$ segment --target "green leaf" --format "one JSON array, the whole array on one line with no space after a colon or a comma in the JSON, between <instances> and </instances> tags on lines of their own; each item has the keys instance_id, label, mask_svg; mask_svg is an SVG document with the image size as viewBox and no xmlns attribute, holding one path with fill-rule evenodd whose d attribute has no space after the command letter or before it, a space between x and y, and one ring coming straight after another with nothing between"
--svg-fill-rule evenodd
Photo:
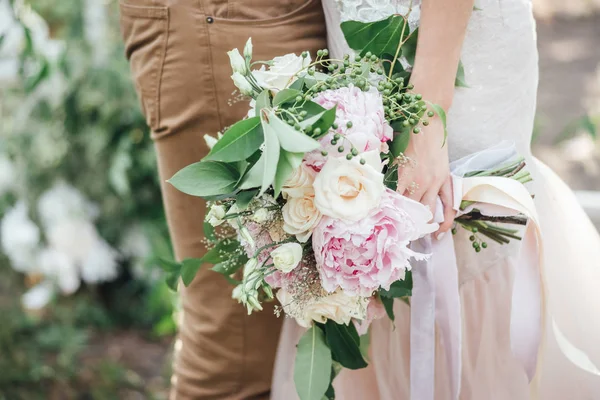
<instances>
[{"instance_id":1,"label":"green leaf","mask_svg":"<svg viewBox=\"0 0 600 400\"><path fill-rule=\"evenodd\" d=\"M336 117L336 107L329 109L324 109L316 114L308 117L303 120L300 124L301 128L305 130L308 126L312 126L312 131L313 133L317 127L321 130L321 135L314 137L318 138L325 135L330 128L334 122Z\"/></svg>"},{"instance_id":2,"label":"green leaf","mask_svg":"<svg viewBox=\"0 0 600 400\"><path fill-rule=\"evenodd\" d=\"M408 63L412 66L414 66L417 46L418 36L419 32L419 28L416 28L410 35L406 40L402 47L402 54L406 59Z\"/></svg>"},{"instance_id":3,"label":"green leaf","mask_svg":"<svg viewBox=\"0 0 600 400\"><path fill-rule=\"evenodd\" d=\"M294 378L296 389L300 400L317 400L322 398L328 389L330 381L332 360L331 351L326 343L323 331L316 326L313 326L302 336L297 346L297 351L294 368Z\"/></svg>"},{"instance_id":4,"label":"green leaf","mask_svg":"<svg viewBox=\"0 0 600 400\"><path fill-rule=\"evenodd\" d=\"M291 153L284 150L281 150L280 158L278 163L277 170L273 186L274 188L274 195L276 199L279 195L282 187L285 183L294 170L299 167L302 161L304 154L302 153Z\"/></svg>"},{"instance_id":5,"label":"green leaf","mask_svg":"<svg viewBox=\"0 0 600 400\"><path fill-rule=\"evenodd\" d=\"M392 127L396 133L395 134L390 146L390 150L394 158L405 152L408 146L411 136L411 127L404 127L399 124L392 124Z\"/></svg>"},{"instance_id":6,"label":"green leaf","mask_svg":"<svg viewBox=\"0 0 600 400\"><path fill-rule=\"evenodd\" d=\"M447 136L447 131L446 114L442 107L438 105L433 103L429 103L430 106L433 110L440 118L442 122L444 130L444 140L442 146L444 146L446 142Z\"/></svg>"},{"instance_id":7,"label":"green leaf","mask_svg":"<svg viewBox=\"0 0 600 400\"><path fill-rule=\"evenodd\" d=\"M360 350L362 355L364 359L368 361L369 355L368 350L369 352L370 340L370 333L368 330L364 335L360 336Z\"/></svg>"},{"instance_id":8,"label":"green leaf","mask_svg":"<svg viewBox=\"0 0 600 400\"><path fill-rule=\"evenodd\" d=\"M384 176L384 185L388 188L394 191L396 191L398 182L398 164L396 163L392 163L387 169Z\"/></svg>"},{"instance_id":9,"label":"green leaf","mask_svg":"<svg viewBox=\"0 0 600 400\"><path fill-rule=\"evenodd\" d=\"M458 87L463 87L467 88L469 87L466 82L465 77L464 66L462 62L463 61L459 61L456 78L455 79L455 86Z\"/></svg>"},{"instance_id":10,"label":"green leaf","mask_svg":"<svg viewBox=\"0 0 600 400\"><path fill-rule=\"evenodd\" d=\"M320 147L320 143L302 132L296 130L278 117L273 110L263 110L262 117L262 126L266 136L268 131L270 135L274 135L283 149L289 152L298 153L305 153L316 149Z\"/></svg>"},{"instance_id":11,"label":"green leaf","mask_svg":"<svg viewBox=\"0 0 600 400\"><path fill-rule=\"evenodd\" d=\"M380 57L385 53L395 54L398 46L402 40L402 30L407 35L410 30L408 26L405 27L406 22L403 16L393 15L384 20L366 23L355 21L346 21L341 24L341 28L348 44L352 49L359 51L363 56L366 52L370 52Z\"/></svg>"},{"instance_id":12,"label":"green leaf","mask_svg":"<svg viewBox=\"0 0 600 400\"><path fill-rule=\"evenodd\" d=\"M169 288L173 291L177 291L178 281L179 283L180 274L178 273L171 273L169 274L168 274L165 280L166 283Z\"/></svg>"},{"instance_id":13,"label":"green leaf","mask_svg":"<svg viewBox=\"0 0 600 400\"><path fill-rule=\"evenodd\" d=\"M381 297L395 298L408 297L412 295L413 280L412 279L412 271L407 271L405 275L405 279L397 281L391 284L390 289L388 290L381 289L379 293Z\"/></svg>"},{"instance_id":14,"label":"green leaf","mask_svg":"<svg viewBox=\"0 0 600 400\"><path fill-rule=\"evenodd\" d=\"M267 89L265 89L257 96L255 110L255 114L257 117L261 115L261 110L265 108L271 108L271 102L270 91Z\"/></svg>"},{"instance_id":15,"label":"green leaf","mask_svg":"<svg viewBox=\"0 0 600 400\"><path fill-rule=\"evenodd\" d=\"M181 268L181 264L173 260L168 260L164 258L160 257L155 257L154 261L161 269L168 273L170 273L179 272Z\"/></svg>"},{"instance_id":16,"label":"green leaf","mask_svg":"<svg viewBox=\"0 0 600 400\"><path fill-rule=\"evenodd\" d=\"M186 287L192 282L203 263L203 258L189 258L182 261L181 273L181 277L183 282Z\"/></svg>"},{"instance_id":17,"label":"green leaf","mask_svg":"<svg viewBox=\"0 0 600 400\"><path fill-rule=\"evenodd\" d=\"M380 298L383 305L387 314L391 321L395 321L394 309L393 311L394 298L392 297L382 297L384 296L380 297Z\"/></svg>"},{"instance_id":18,"label":"green leaf","mask_svg":"<svg viewBox=\"0 0 600 400\"><path fill-rule=\"evenodd\" d=\"M215 235L215 228L209 223L205 221L203 224L203 228L205 237L211 242L216 242L217 240L216 236Z\"/></svg>"},{"instance_id":19,"label":"green leaf","mask_svg":"<svg viewBox=\"0 0 600 400\"><path fill-rule=\"evenodd\" d=\"M304 76L295 80L289 87L289 89L293 89L297 90L301 92L303 89L306 81L306 77Z\"/></svg>"},{"instance_id":20,"label":"green leaf","mask_svg":"<svg viewBox=\"0 0 600 400\"><path fill-rule=\"evenodd\" d=\"M219 273L225 276L229 276L236 272L244 266L245 262L237 259L229 260L219 263L215 265L210 269L213 271Z\"/></svg>"},{"instance_id":21,"label":"green leaf","mask_svg":"<svg viewBox=\"0 0 600 400\"><path fill-rule=\"evenodd\" d=\"M327 320L325 327L325 332L327 341L332 353L332 358L346 368L351 369L359 369L368 366L363 358L360 349L360 339L353 323L346 325L338 324L331 320Z\"/></svg>"},{"instance_id":22,"label":"green leaf","mask_svg":"<svg viewBox=\"0 0 600 400\"><path fill-rule=\"evenodd\" d=\"M217 196L230 193L234 190L239 178L239 173L235 167L229 164L213 161L202 161L185 167L176 173L168 182L180 191L193 196L204 197Z\"/></svg>"},{"instance_id":23,"label":"green leaf","mask_svg":"<svg viewBox=\"0 0 600 400\"><path fill-rule=\"evenodd\" d=\"M302 91L291 88L287 88L289 89L284 89L278 92L275 96L273 102L273 106L278 106L285 103L292 101L295 101L296 97L302 95Z\"/></svg>"},{"instance_id":24,"label":"green leaf","mask_svg":"<svg viewBox=\"0 0 600 400\"><path fill-rule=\"evenodd\" d=\"M218 243L202 257L203 262L211 264L217 264L228 260L236 250L237 252L240 247L240 243L236 240L229 238L225 238Z\"/></svg>"},{"instance_id":25,"label":"green leaf","mask_svg":"<svg viewBox=\"0 0 600 400\"><path fill-rule=\"evenodd\" d=\"M255 151L259 149L264 139L259 117L254 117L248 119L242 120L233 125L225 132L223 136L214 146L209 153L204 159L206 161L213 161L232 162L244 160L251 156Z\"/></svg>"},{"instance_id":26,"label":"green leaf","mask_svg":"<svg viewBox=\"0 0 600 400\"><path fill-rule=\"evenodd\" d=\"M254 190L241 191L237 193L236 198L236 203L235 203L239 210L242 211L246 209L250 203L258 193L258 189L252 189Z\"/></svg>"}]
</instances>

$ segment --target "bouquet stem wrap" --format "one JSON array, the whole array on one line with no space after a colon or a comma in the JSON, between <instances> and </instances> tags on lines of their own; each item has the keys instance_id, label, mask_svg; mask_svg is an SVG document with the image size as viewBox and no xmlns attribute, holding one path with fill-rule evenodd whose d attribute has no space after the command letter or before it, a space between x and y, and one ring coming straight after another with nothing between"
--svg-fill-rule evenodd
<instances>
[{"instance_id":1,"label":"bouquet stem wrap","mask_svg":"<svg viewBox=\"0 0 600 400\"><path fill-rule=\"evenodd\" d=\"M542 341L545 309L542 274L543 268L541 234L534 203L527 189L520 183L512 179L497 177L463 177L467 172L489 169L507 160L516 153L512 145L504 143L492 148L472 155L452 163L454 191L454 208L461 214L476 208L486 216L512 216L520 214L528 218L517 261L512 296L512 309L510 323L511 348L515 357L519 360L531 381L535 374L539 348ZM459 292L457 263L452 235L446 235L440 240L434 240L429 236L421 239L414 245L418 251L431 253L430 258L415 265L413 272L413 293L411 301L411 362L410 366L411 382L411 400L434 400L435 344L435 328L437 324L443 346L450 378L452 398L458 399L460 391L461 363L461 310ZM475 202L465 210L459 210L460 203L465 200ZM443 221L439 199L435 221Z\"/></svg>"}]
</instances>

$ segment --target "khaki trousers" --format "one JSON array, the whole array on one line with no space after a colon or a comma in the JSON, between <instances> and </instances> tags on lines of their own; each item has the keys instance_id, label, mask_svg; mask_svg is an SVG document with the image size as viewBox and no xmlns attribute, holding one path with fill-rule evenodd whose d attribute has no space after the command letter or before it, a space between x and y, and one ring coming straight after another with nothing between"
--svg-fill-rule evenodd
<instances>
[{"instance_id":1,"label":"khaki trousers","mask_svg":"<svg viewBox=\"0 0 600 400\"><path fill-rule=\"evenodd\" d=\"M234 48L242 49L248 37L252 37L254 45L254 60L268 60L278 55L309 50L314 55L317 49L326 47L325 25L320 0L120 0L121 28L136 88L155 144L165 207L176 258L201 257L205 250L203 240L203 221L206 204L201 200L179 192L164 181L184 166L200 160L207 152L203 134L215 134L243 117L249 108L246 101L232 103L234 86L230 78L231 70L226 52ZM231 299L231 286L218 274L204 267L190 286L181 290L182 310L179 339L176 344L172 399L267 399L270 388L272 371L281 323L270 309L248 316L244 308Z\"/></svg>"}]
</instances>

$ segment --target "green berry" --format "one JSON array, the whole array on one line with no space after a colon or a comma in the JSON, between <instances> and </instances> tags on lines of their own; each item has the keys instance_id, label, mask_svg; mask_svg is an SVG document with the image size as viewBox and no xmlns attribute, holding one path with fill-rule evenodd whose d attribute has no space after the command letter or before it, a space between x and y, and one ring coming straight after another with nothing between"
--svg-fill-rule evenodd
<instances>
[{"instance_id":1,"label":"green berry","mask_svg":"<svg viewBox=\"0 0 600 400\"><path fill-rule=\"evenodd\" d=\"M434 116L434 112L432 111L428 111L427 116L431 118L432 117Z\"/></svg>"},{"instance_id":2,"label":"green berry","mask_svg":"<svg viewBox=\"0 0 600 400\"><path fill-rule=\"evenodd\" d=\"M474 249L476 250L475 251L478 253L482 250L480 249L482 248L478 247Z\"/></svg>"},{"instance_id":3,"label":"green berry","mask_svg":"<svg viewBox=\"0 0 600 400\"><path fill-rule=\"evenodd\" d=\"M351 121L348 121L346 125L348 129L352 128L353 124Z\"/></svg>"},{"instance_id":4,"label":"green berry","mask_svg":"<svg viewBox=\"0 0 600 400\"><path fill-rule=\"evenodd\" d=\"M328 152L323 150L324 151L321 151L322 156L324 156L324 157L328 155Z\"/></svg>"},{"instance_id":5,"label":"green berry","mask_svg":"<svg viewBox=\"0 0 600 400\"><path fill-rule=\"evenodd\" d=\"M366 58L369 58L373 55L372 54L371 52L367 52L365 55Z\"/></svg>"},{"instance_id":6,"label":"green berry","mask_svg":"<svg viewBox=\"0 0 600 400\"><path fill-rule=\"evenodd\" d=\"M318 50L317 53L317 57L322 57L323 55L323 50Z\"/></svg>"},{"instance_id":7,"label":"green berry","mask_svg":"<svg viewBox=\"0 0 600 400\"><path fill-rule=\"evenodd\" d=\"M422 95L420 94L416 94L415 97L417 100L422 100Z\"/></svg>"},{"instance_id":8,"label":"green berry","mask_svg":"<svg viewBox=\"0 0 600 400\"><path fill-rule=\"evenodd\" d=\"M454 235L458 234L457 233L457 229L456 228L452 228L451 233Z\"/></svg>"},{"instance_id":9,"label":"green berry","mask_svg":"<svg viewBox=\"0 0 600 400\"><path fill-rule=\"evenodd\" d=\"M421 129L417 127L416 126L413 130L413 133L416 134L420 133Z\"/></svg>"},{"instance_id":10,"label":"green berry","mask_svg":"<svg viewBox=\"0 0 600 400\"><path fill-rule=\"evenodd\" d=\"M301 130L301 128L300 124L296 123L294 126L294 129L299 130L297 131Z\"/></svg>"},{"instance_id":11,"label":"green berry","mask_svg":"<svg viewBox=\"0 0 600 400\"><path fill-rule=\"evenodd\" d=\"M386 82L384 86L385 86L386 89L392 89L393 85L391 82Z\"/></svg>"},{"instance_id":12,"label":"green berry","mask_svg":"<svg viewBox=\"0 0 600 400\"><path fill-rule=\"evenodd\" d=\"M332 125L333 130L334 129L338 129L338 124L334 122Z\"/></svg>"},{"instance_id":13,"label":"green berry","mask_svg":"<svg viewBox=\"0 0 600 400\"><path fill-rule=\"evenodd\" d=\"M339 146L337 150L338 150L338 152L342 153L344 150L344 146Z\"/></svg>"},{"instance_id":14,"label":"green berry","mask_svg":"<svg viewBox=\"0 0 600 400\"><path fill-rule=\"evenodd\" d=\"M482 242L481 247L486 248L487 248L488 244L486 242Z\"/></svg>"},{"instance_id":15,"label":"green berry","mask_svg":"<svg viewBox=\"0 0 600 400\"><path fill-rule=\"evenodd\" d=\"M411 118L409 118L409 120L408 120L410 125L415 125L416 123L415 119Z\"/></svg>"},{"instance_id":16,"label":"green berry","mask_svg":"<svg viewBox=\"0 0 600 400\"><path fill-rule=\"evenodd\" d=\"M352 155L354 156L358 155L358 150L356 148L352 148L351 151Z\"/></svg>"},{"instance_id":17,"label":"green berry","mask_svg":"<svg viewBox=\"0 0 600 400\"><path fill-rule=\"evenodd\" d=\"M349 152L346 156L347 161L348 160L351 160L353 157L354 156L350 153Z\"/></svg>"},{"instance_id":18,"label":"green berry","mask_svg":"<svg viewBox=\"0 0 600 400\"><path fill-rule=\"evenodd\" d=\"M330 141L331 145L336 145L337 144L337 140L333 139Z\"/></svg>"},{"instance_id":19,"label":"green berry","mask_svg":"<svg viewBox=\"0 0 600 400\"><path fill-rule=\"evenodd\" d=\"M301 96L297 96L295 99L296 102L301 102L303 99L303 97Z\"/></svg>"},{"instance_id":20,"label":"green berry","mask_svg":"<svg viewBox=\"0 0 600 400\"><path fill-rule=\"evenodd\" d=\"M410 90L414 89L414 85L412 83L408 85L407 88L409 90Z\"/></svg>"},{"instance_id":21,"label":"green berry","mask_svg":"<svg viewBox=\"0 0 600 400\"><path fill-rule=\"evenodd\" d=\"M427 120L423 120L422 123L424 126L428 126L429 125L429 121Z\"/></svg>"},{"instance_id":22,"label":"green berry","mask_svg":"<svg viewBox=\"0 0 600 400\"><path fill-rule=\"evenodd\" d=\"M334 65L329 65L328 68L329 71L331 72L335 70L335 69Z\"/></svg>"},{"instance_id":23,"label":"green berry","mask_svg":"<svg viewBox=\"0 0 600 400\"><path fill-rule=\"evenodd\" d=\"M321 128L317 127L318 128L315 128L313 132L315 136L317 136L321 134L322 132Z\"/></svg>"},{"instance_id":24,"label":"green berry","mask_svg":"<svg viewBox=\"0 0 600 400\"><path fill-rule=\"evenodd\" d=\"M303 58L307 58L308 56L308 52L304 51L303 53L302 51L302 56Z\"/></svg>"},{"instance_id":25,"label":"green berry","mask_svg":"<svg viewBox=\"0 0 600 400\"><path fill-rule=\"evenodd\" d=\"M299 115L303 117L306 117L308 113L307 112L306 110L301 110L303 111L300 111Z\"/></svg>"},{"instance_id":26,"label":"green berry","mask_svg":"<svg viewBox=\"0 0 600 400\"><path fill-rule=\"evenodd\" d=\"M473 242L472 244L473 248L477 249L479 246L480 245L476 242Z\"/></svg>"},{"instance_id":27,"label":"green berry","mask_svg":"<svg viewBox=\"0 0 600 400\"><path fill-rule=\"evenodd\" d=\"M469 238L469 240L473 242L474 240L475 242L475 236L471 235Z\"/></svg>"},{"instance_id":28,"label":"green berry","mask_svg":"<svg viewBox=\"0 0 600 400\"><path fill-rule=\"evenodd\" d=\"M360 160L360 164L363 165L367 164L366 163L366 160L361 158Z\"/></svg>"},{"instance_id":29,"label":"green berry","mask_svg":"<svg viewBox=\"0 0 600 400\"><path fill-rule=\"evenodd\" d=\"M313 74L314 76L315 71L314 69L310 69L306 72L308 72L308 74L312 76Z\"/></svg>"},{"instance_id":30,"label":"green berry","mask_svg":"<svg viewBox=\"0 0 600 400\"><path fill-rule=\"evenodd\" d=\"M335 140L339 140L341 137L341 135L337 133L335 135L334 133L334 138Z\"/></svg>"},{"instance_id":31,"label":"green berry","mask_svg":"<svg viewBox=\"0 0 600 400\"><path fill-rule=\"evenodd\" d=\"M410 124L408 120L404 120L402 123L402 124L404 127L408 127Z\"/></svg>"},{"instance_id":32,"label":"green berry","mask_svg":"<svg viewBox=\"0 0 600 400\"><path fill-rule=\"evenodd\" d=\"M473 227L472 230L473 233L477 233L478 232L478 228L477 227Z\"/></svg>"},{"instance_id":33,"label":"green berry","mask_svg":"<svg viewBox=\"0 0 600 400\"><path fill-rule=\"evenodd\" d=\"M322 50L323 56L328 56L329 54L328 49L324 49Z\"/></svg>"},{"instance_id":34,"label":"green berry","mask_svg":"<svg viewBox=\"0 0 600 400\"><path fill-rule=\"evenodd\" d=\"M377 72L378 75L383 75L384 72L383 69L378 69Z\"/></svg>"}]
</instances>

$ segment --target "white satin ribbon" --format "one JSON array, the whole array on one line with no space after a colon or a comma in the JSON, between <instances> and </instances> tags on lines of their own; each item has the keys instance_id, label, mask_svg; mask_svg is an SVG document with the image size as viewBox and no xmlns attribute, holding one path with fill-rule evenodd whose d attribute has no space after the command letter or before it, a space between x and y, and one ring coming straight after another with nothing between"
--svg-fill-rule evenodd
<instances>
[{"instance_id":1,"label":"white satin ribbon","mask_svg":"<svg viewBox=\"0 0 600 400\"><path fill-rule=\"evenodd\" d=\"M454 187L454 207L457 211L463 199L474 202L464 213L476 208L483 214L496 216L521 214L529 219L523 239L515 273L510 326L511 346L513 353L521 362L531 382L535 373L538 351L542 336L544 299L542 289L542 261L541 236L535 208L529 192L522 184L509 178L491 177L480 177L462 178L467 172L478 170L488 170L512 158L516 153L512 145L505 142L492 148L472 155L451 164ZM450 376L452 399L458 399L460 391L461 361L461 328L462 324L456 259L452 235L446 235L440 240L435 240L428 236L413 244L415 250L432 253L428 260L415 263L413 270L413 292L411 302L411 356L410 364L412 400L434 400L435 350L435 328L437 324L445 354L446 366ZM442 222L441 203L438 199L435 222Z\"/></svg>"}]
</instances>

